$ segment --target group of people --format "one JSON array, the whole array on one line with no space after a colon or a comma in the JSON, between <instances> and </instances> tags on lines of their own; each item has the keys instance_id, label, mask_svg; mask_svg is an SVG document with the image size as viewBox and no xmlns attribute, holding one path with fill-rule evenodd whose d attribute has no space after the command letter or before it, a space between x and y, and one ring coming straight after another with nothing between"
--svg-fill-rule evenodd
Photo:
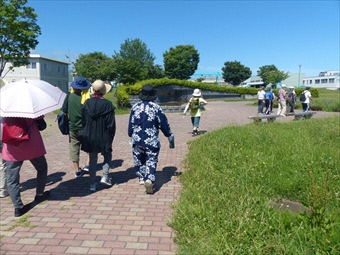
<instances>
[{"instance_id":1,"label":"group of people","mask_svg":"<svg viewBox=\"0 0 340 255\"><path fill-rule=\"evenodd\" d=\"M257 94L258 104L258 114L264 114L268 115L273 112L273 104L276 97L278 101L278 106L277 115L283 116L287 116L290 114L294 114L294 110L296 105L297 97L295 89L292 85L287 92L286 90L286 86L284 83L280 88L277 96L273 93L271 87L267 87L266 92L262 86ZM310 87L306 87L305 91L301 93L305 94L305 100L301 102L302 104L303 112L307 112L309 110L309 106L310 102L314 102L310 91ZM265 110L263 109L265 105Z\"/></svg>"},{"instance_id":2,"label":"group of people","mask_svg":"<svg viewBox=\"0 0 340 255\"><path fill-rule=\"evenodd\" d=\"M80 178L87 172L90 176L90 191L96 191L97 187L96 178L98 156L99 152L104 156L103 171L100 183L112 187L112 181L109 177L112 157L112 146L116 131L115 108L110 101L105 99L104 95L112 89L111 85L101 80L97 80L92 83L82 77L78 77L71 84L71 90L66 97L62 106L62 110L69 121L69 158L73 163L75 178ZM174 137L167 118L161 107L155 101L157 94L152 85L146 83L139 94L140 101L132 106L129 118L127 134L131 138L132 154L134 161L134 168L140 184L144 186L147 194L154 194L155 175L160 149L159 130L169 139L170 148L174 148ZM45 157L46 151L40 131L47 127L43 115L36 119L24 118L30 127L30 139L19 144L1 143L2 150L0 178L0 197L5 197L9 195L13 203L15 217L21 216L31 209L31 205L23 205L20 194L20 170L25 160L29 160L37 171L36 186L36 194L33 205L46 200L50 195L50 191L45 191L48 171L48 165ZM197 136L201 113L201 105L208 102L202 98L201 90L196 88L185 108L184 115L189 108L193 129L192 134ZM84 167L80 167L80 150L87 152L87 159ZM195 102L199 106L193 109L191 105Z\"/></svg>"}]
</instances>

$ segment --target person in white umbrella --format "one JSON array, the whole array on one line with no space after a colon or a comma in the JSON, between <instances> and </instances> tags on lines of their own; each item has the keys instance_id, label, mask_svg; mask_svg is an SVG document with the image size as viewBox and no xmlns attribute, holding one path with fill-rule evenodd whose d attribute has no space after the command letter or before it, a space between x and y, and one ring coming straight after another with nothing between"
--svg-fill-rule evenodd
<instances>
[{"instance_id":1,"label":"person in white umbrella","mask_svg":"<svg viewBox=\"0 0 340 255\"><path fill-rule=\"evenodd\" d=\"M20 192L20 171L24 161L29 160L37 171L36 188L36 195L34 199L34 203L39 203L47 199L50 195L50 191L45 191L45 187L47 178L48 166L45 156L46 152L41 134L39 130L42 130L46 128L46 123L42 116L35 119L27 118L20 118L26 122L26 126L29 127L29 139L18 144L15 144L4 142L2 153L2 157L6 162L7 171L6 176L8 191L14 207L14 216L19 217L25 214L30 209L30 205L24 205L21 199ZM2 129L6 122L8 123L10 119L16 119L18 118L4 117L2 120Z\"/></svg>"}]
</instances>

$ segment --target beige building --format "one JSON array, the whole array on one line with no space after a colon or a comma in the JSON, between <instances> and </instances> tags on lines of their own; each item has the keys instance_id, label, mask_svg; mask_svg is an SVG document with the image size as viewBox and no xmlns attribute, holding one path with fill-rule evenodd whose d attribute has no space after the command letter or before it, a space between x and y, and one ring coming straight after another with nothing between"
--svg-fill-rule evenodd
<instances>
[{"instance_id":1,"label":"beige building","mask_svg":"<svg viewBox=\"0 0 340 255\"><path fill-rule=\"evenodd\" d=\"M43 80L53 85L58 87L66 93L69 91L69 75L68 68L69 62L42 56L38 54L30 54L29 60L29 64L25 66L17 67L10 71L8 71L11 64L7 62L3 73L7 73L4 79L9 82L16 81L23 79L38 80Z\"/></svg>"}]
</instances>

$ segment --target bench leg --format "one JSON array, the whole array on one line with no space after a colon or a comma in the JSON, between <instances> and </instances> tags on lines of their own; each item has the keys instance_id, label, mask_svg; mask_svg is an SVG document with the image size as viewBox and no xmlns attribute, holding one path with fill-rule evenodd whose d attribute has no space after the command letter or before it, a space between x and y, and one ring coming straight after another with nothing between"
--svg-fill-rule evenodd
<instances>
[{"instance_id":1,"label":"bench leg","mask_svg":"<svg viewBox=\"0 0 340 255\"><path fill-rule=\"evenodd\" d=\"M262 121L262 119L256 118L252 119L254 120L254 123L261 123Z\"/></svg>"},{"instance_id":2,"label":"bench leg","mask_svg":"<svg viewBox=\"0 0 340 255\"><path fill-rule=\"evenodd\" d=\"M303 115L299 116L296 116L296 114L294 119L297 120L302 120L304 116Z\"/></svg>"},{"instance_id":3,"label":"bench leg","mask_svg":"<svg viewBox=\"0 0 340 255\"><path fill-rule=\"evenodd\" d=\"M307 114L309 115L304 115L305 119L310 119L311 118L313 114Z\"/></svg>"},{"instance_id":4,"label":"bench leg","mask_svg":"<svg viewBox=\"0 0 340 255\"><path fill-rule=\"evenodd\" d=\"M275 118L269 118L268 117L267 122L272 123L277 119Z\"/></svg>"}]
</instances>

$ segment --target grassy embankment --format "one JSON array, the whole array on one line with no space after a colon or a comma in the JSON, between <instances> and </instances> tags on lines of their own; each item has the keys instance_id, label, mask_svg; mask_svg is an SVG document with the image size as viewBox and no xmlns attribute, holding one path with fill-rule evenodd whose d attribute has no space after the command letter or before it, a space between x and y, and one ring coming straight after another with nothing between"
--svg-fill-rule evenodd
<instances>
[{"instance_id":1,"label":"grassy embankment","mask_svg":"<svg viewBox=\"0 0 340 255\"><path fill-rule=\"evenodd\" d=\"M178 254L212 255L247 254L340 254L340 174L339 170L340 160L340 116L330 118L267 124L267 123L227 127L205 135L191 142L189 152L185 162L186 170L180 177L183 188L169 224L177 233ZM330 104L329 102L339 103L339 91L322 91L315 104ZM288 201L287 205L281 201ZM296 208L292 206L301 204Z\"/></svg>"}]
</instances>

